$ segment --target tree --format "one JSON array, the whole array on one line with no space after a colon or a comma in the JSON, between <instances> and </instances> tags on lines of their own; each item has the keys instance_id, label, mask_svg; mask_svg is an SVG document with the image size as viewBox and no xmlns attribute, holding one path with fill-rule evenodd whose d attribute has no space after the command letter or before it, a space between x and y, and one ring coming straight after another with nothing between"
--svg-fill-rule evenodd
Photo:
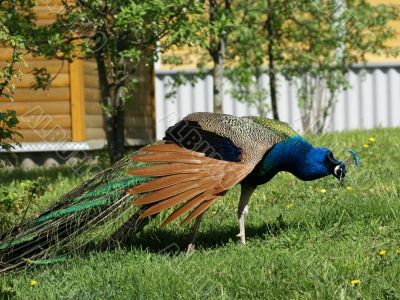
<instances>
[{"instance_id":1,"label":"tree","mask_svg":"<svg viewBox=\"0 0 400 300\"><path fill-rule=\"evenodd\" d=\"M368 53L391 55L396 55L399 49L388 46L387 41L394 36L394 30L388 26L389 22L398 18L397 8L387 5L373 6L364 0L330 1L317 0L313 1L287 1L269 0L267 1L255 1L245 6L243 11L240 29L235 32L235 43L242 46L231 47L231 56L236 57L236 63L230 72L236 91L249 91L252 87L257 86L260 73L267 73L269 77L269 90L273 115L277 120L277 74L281 75L296 84L299 96L298 104L302 113L303 130L307 132L320 132L324 129L327 118L333 110L338 92L348 87L346 74L352 64L364 62ZM238 96L250 96L243 93Z\"/></svg>"},{"instance_id":2,"label":"tree","mask_svg":"<svg viewBox=\"0 0 400 300\"><path fill-rule=\"evenodd\" d=\"M235 17L240 20L236 29L232 34L233 37L231 42L234 46L229 49L231 60L235 62L227 74L232 83L233 88L232 93L237 100L251 103L256 106L260 115L266 116L267 111L271 108L274 119L279 119L277 103L277 89L278 81L277 77L278 71L276 66L282 59L282 55L277 44L280 40L282 27L290 10L290 3L280 3L283 1L277 1L270 0L266 1L256 1L250 2L244 1L240 1L238 5L239 9ZM266 98L268 91L262 86L261 77L264 73L268 74L269 80L269 84L270 106L266 102Z\"/></svg>"},{"instance_id":3,"label":"tree","mask_svg":"<svg viewBox=\"0 0 400 300\"><path fill-rule=\"evenodd\" d=\"M92 57L96 59L101 89L102 106L105 114L105 128L110 159L111 163L118 161L124 154L125 133L124 126L124 118L125 102L129 96L128 87L135 77L138 63L146 61L150 63L157 59L157 53L155 47L157 41L161 52L174 45L190 42L195 33L192 29L189 17L195 15L198 11L198 4L187 0L174 0L166 2L161 0L131 1L116 0L112 1L95 1L83 0L73 1L63 0L64 9L58 15L54 24L46 26L33 26L29 29L14 23L12 28L16 33L27 36L27 49L31 52L49 57L57 57L61 59L70 60L75 57Z\"/></svg>"},{"instance_id":4,"label":"tree","mask_svg":"<svg viewBox=\"0 0 400 300\"><path fill-rule=\"evenodd\" d=\"M235 4L230 0L209 0L200 2L201 13L192 18L192 25L196 34L190 43L187 44L188 48L193 47L202 49L197 55L197 62L198 71L196 75L190 74L180 73L175 77L170 85L171 91L167 96L169 97L175 95L177 87L187 82L193 84L201 78L203 78L205 73L210 71L213 77L213 111L219 113L223 113L224 78L226 71L226 65L230 63L228 53L229 49L232 45L229 37L236 27L235 12L237 8ZM187 62L185 55L170 53L163 57L164 62L177 66Z\"/></svg>"},{"instance_id":5,"label":"tree","mask_svg":"<svg viewBox=\"0 0 400 300\"><path fill-rule=\"evenodd\" d=\"M177 0L167 2L158 0L149 0L147 1L81 1L74 5L68 5L63 18L66 26L78 29L84 33L77 37L82 42L82 48L85 56L94 56L97 63L101 89L102 103L106 117L106 122L105 126L110 158L112 163L122 158L124 151L124 111L126 99L129 97L127 87L133 79L139 62L145 60L152 62L157 58L157 54L154 50L157 41L161 52L173 45L189 42L192 34L188 17L191 13L195 13L197 8L191 1ZM77 40L76 32L70 31L71 35L66 39ZM89 24L81 20L90 20Z\"/></svg>"},{"instance_id":6,"label":"tree","mask_svg":"<svg viewBox=\"0 0 400 300\"><path fill-rule=\"evenodd\" d=\"M12 83L13 79L17 78L19 74L15 72L14 67L15 63L21 60L20 51L25 46L20 41L19 37L13 37L9 35L7 28L0 24L0 44L7 40L13 50L11 57L11 62L0 70L0 97L8 98L10 102L13 101L13 95L15 87ZM5 111L0 111L0 150L4 149L8 151L12 149L14 146L10 144L10 140L15 142L15 136L21 135L16 130L18 122L15 110L7 110Z\"/></svg>"},{"instance_id":7,"label":"tree","mask_svg":"<svg viewBox=\"0 0 400 300\"><path fill-rule=\"evenodd\" d=\"M214 112L223 113L224 77L225 63L226 49L228 45L228 35L231 29L231 20L231 0L226 0L219 2L216 0L209 0L209 34L209 45L207 49L213 61L213 102Z\"/></svg>"},{"instance_id":8,"label":"tree","mask_svg":"<svg viewBox=\"0 0 400 300\"><path fill-rule=\"evenodd\" d=\"M302 113L303 131L308 132L322 132L325 127L328 116L333 112L338 92L349 87L346 75L352 64L366 62L366 54L396 55L399 49L391 46L387 43L389 39L394 37L394 30L388 26L389 21L399 18L398 10L394 7L387 5L378 5L374 6L363 0L354 0L340 1L336 0L326 1L318 0L309 4L305 2L298 2L294 8L294 12L289 19L293 31L287 30L284 35L291 47L282 50L284 56L290 63L282 66L282 74L287 78L297 83L299 98L298 102Z\"/></svg>"}]
</instances>

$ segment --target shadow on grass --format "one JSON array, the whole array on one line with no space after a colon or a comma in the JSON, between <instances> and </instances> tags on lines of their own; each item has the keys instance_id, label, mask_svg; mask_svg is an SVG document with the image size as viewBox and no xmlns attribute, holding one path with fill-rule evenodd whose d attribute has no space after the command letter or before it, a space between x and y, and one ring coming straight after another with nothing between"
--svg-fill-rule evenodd
<instances>
[{"instance_id":1,"label":"shadow on grass","mask_svg":"<svg viewBox=\"0 0 400 300\"><path fill-rule=\"evenodd\" d=\"M145 250L152 253L157 253L169 255L178 255L185 252L189 243L189 235L181 232L175 232L170 230L158 229L154 229L144 232L131 239L127 242L123 244L119 244L118 247L126 249L134 249ZM200 230L197 237L196 248L200 250L204 250L215 249L223 246L232 241L239 243L239 238L236 236L239 230L238 226L231 227L226 225L218 228L202 231ZM256 226L250 224L246 226L246 240L255 238L260 239L266 239L273 236L278 236L282 233L294 227L298 228L298 223L294 224L286 223L281 216L274 223L267 223L260 226ZM112 250L115 246L110 245L107 250Z\"/></svg>"}]
</instances>

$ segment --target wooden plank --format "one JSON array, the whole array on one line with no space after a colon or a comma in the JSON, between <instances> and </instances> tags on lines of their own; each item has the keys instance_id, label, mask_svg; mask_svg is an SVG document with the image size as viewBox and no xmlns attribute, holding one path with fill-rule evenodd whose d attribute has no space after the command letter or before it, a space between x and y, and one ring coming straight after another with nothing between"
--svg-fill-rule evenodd
<instances>
[{"instance_id":1,"label":"wooden plank","mask_svg":"<svg viewBox=\"0 0 400 300\"><path fill-rule=\"evenodd\" d=\"M99 88L95 88L85 87L84 92L85 97L85 101L90 102L100 102L101 98L101 92Z\"/></svg>"},{"instance_id":2,"label":"wooden plank","mask_svg":"<svg viewBox=\"0 0 400 300\"><path fill-rule=\"evenodd\" d=\"M70 101L58 101L54 102L42 101L36 102L15 102L3 103L0 105L0 109L3 111L8 109L15 110L18 116L20 116L25 114L30 115L63 115L67 114L70 115Z\"/></svg>"},{"instance_id":3,"label":"wooden plank","mask_svg":"<svg viewBox=\"0 0 400 300\"><path fill-rule=\"evenodd\" d=\"M41 6L48 6L52 7L54 6L58 6L62 5L62 0L37 0L37 4Z\"/></svg>"},{"instance_id":4,"label":"wooden plank","mask_svg":"<svg viewBox=\"0 0 400 300\"><path fill-rule=\"evenodd\" d=\"M71 141L71 130L62 128L55 128L51 129L38 129L34 130L30 129L22 129L18 131L24 136L22 138L16 137L17 141L22 142L40 142L44 143L51 142L64 142Z\"/></svg>"},{"instance_id":5,"label":"wooden plank","mask_svg":"<svg viewBox=\"0 0 400 300\"><path fill-rule=\"evenodd\" d=\"M125 122L127 129L128 127L130 128L141 127L139 128L148 127L153 127L153 121L152 116L140 116L142 117L126 118L125 117Z\"/></svg>"},{"instance_id":6,"label":"wooden plank","mask_svg":"<svg viewBox=\"0 0 400 300\"><path fill-rule=\"evenodd\" d=\"M12 56L13 51L11 48L7 47L2 47L0 44L0 61L10 61ZM41 56L34 56L30 54L26 54L22 56L24 57L23 58L28 61L33 60L38 61L36 60L40 60L43 61L47 59Z\"/></svg>"},{"instance_id":7,"label":"wooden plank","mask_svg":"<svg viewBox=\"0 0 400 300\"><path fill-rule=\"evenodd\" d=\"M97 75L91 75L89 74L84 76L84 84L86 88L100 88L99 79Z\"/></svg>"},{"instance_id":8,"label":"wooden plank","mask_svg":"<svg viewBox=\"0 0 400 300\"><path fill-rule=\"evenodd\" d=\"M142 139L154 139L155 133L154 129L152 128L147 127L145 128L137 128L134 130L130 129L126 131L126 136L127 138Z\"/></svg>"},{"instance_id":9,"label":"wooden plank","mask_svg":"<svg viewBox=\"0 0 400 300\"><path fill-rule=\"evenodd\" d=\"M143 117L144 115L149 116L151 116L154 110L154 109L153 105L149 104L145 105L138 105L135 107L132 105L127 106L126 111L126 116L130 118L133 117Z\"/></svg>"},{"instance_id":10,"label":"wooden plank","mask_svg":"<svg viewBox=\"0 0 400 300\"><path fill-rule=\"evenodd\" d=\"M70 101L70 91L69 87L61 87L57 88L53 87L48 90L35 90L31 88L16 88L13 99L18 102L38 102L36 101L42 102L63 101ZM9 102L5 97L0 98L0 102Z\"/></svg>"},{"instance_id":11,"label":"wooden plank","mask_svg":"<svg viewBox=\"0 0 400 300\"><path fill-rule=\"evenodd\" d=\"M95 60L85 60L84 63L84 72L85 76L87 74L98 76L98 71L97 64Z\"/></svg>"},{"instance_id":12,"label":"wooden plank","mask_svg":"<svg viewBox=\"0 0 400 300\"><path fill-rule=\"evenodd\" d=\"M72 141L83 141L85 138L85 121L84 92L83 69L83 63L81 59L75 59L70 65L70 73L71 83L70 87L71 91L71 107L72 129Z\"/></svg>"},{"instance_id":13,"label":"wooden plank","mask_svg":"<svg viewBox=\"0 0 400 300\"><path fill-rule=\"evenodd\" d=\"M43 26L50 25L54 23L54 19L37 19L35 23L39 26Z\"/></svg>"},{"instance_id":14,"label":"wooden plank","mask_svg":"<svg viewBox=\"0 0 400 300\"><path fill-rule=\"evenodd\" d=\"M103 111L101 106L100 103L96 102L90 102L86 101L85 104L85 110L86 114L97 115L103 115Z\"/></svg>"},{"instance_id":15,"label":"wooden plank","mask_svg":"<svg viewBox=\"0 0 400 300\"><path fill-rule=\"evenodd\" d=\"M125 122L126 132L128 138L153 139L155 138L155 87L155 78L153 66L146 66L140 63L138 71L140 74L140 81L137 88L133 96L134 101L127 103Z\"/></svg>"},{"instance_id":16,"label":"wooden plank","mask_svg":"<svg viewBox=\"0 0 400 300\"><path fill-rule=\"evenodd\" d=\"M22 129L30 129L34 130L41 129L51 129L56 128L71 129L71 115L67 114L68 115L52 115L48 114L40 115L31 115L28 113L18 117L19 122L18 127Z\"/></svg>"},{"instance_id":17,"label":"wooden plank","mask_svg":"<svg viewBox=\"0 0 400 300\"><path fill-rule=\"evenodd\" d=\"M94 115L86 114L85 116L85 120L86 128L103 128L104 124L103 117L103 115Z\"/></svg>"},{"instance_id":18,"label":"wooden plank","mask_svg":"<svg viewBox=\"0 0 400 300\"><path fill-rule=\"evenodd\" d=\"M57 14L61 13L64 9L65 9L63 5L55 5L51 3L47 4L49 5L42 5L44 6L39 5L35 6L32 10L33 12L36 16L38 20L50 19L54 21L56 18Z\"/></svg>"},{"instance_id":19,"label":"wooden plank","mask_svg":"<svg viewBox=\"0 0 400 300\"><path fill-rule=\"evenodd\" d=\"M36 81L35 76L31 74L26 74L22 76L21 80L15 80L11 81L16 85L17 88L30 88ZM54 79L51 84L51 87L68 87L70 82L69 79L69 74L63 73L57 75ZM52 77L55 74L51 74Z\"/></svg>"},{"instance_id":20,"label":"wooden plank","mask_svg":"<svg viewBox=\"0 0 400 300\"><path fill-rule=\"evenodd\" d=\"M105 139L106 137L106 136L105 132L103 128L86 128L86 140L90 140Z\"/></svg>"},{"instance_id":21,"label":"wooden plank","mask_svg":"<svg viewBox=\"0 0 400 300\"><path fill-rule=\"evenodd\" d=\"M46 68L47 72L56 74L59 73L69 73L69 65L67 61L63 61L54 59L53 60L41 61L28 61L24 62L16 63L14 69L19 70L24 74L28 74L33 72L32 71L36 68L40 69L41 68ZM6 67L9 63L5 61L0 61L0 68L2 68Z\"/></svg>"}]
</instances>

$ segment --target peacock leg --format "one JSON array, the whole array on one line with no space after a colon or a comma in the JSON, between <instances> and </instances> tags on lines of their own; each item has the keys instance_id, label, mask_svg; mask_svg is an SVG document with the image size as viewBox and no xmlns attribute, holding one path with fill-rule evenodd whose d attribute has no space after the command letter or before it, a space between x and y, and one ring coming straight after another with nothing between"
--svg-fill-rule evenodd
<instances>
[{"instance_id":1,"label":"peacock leg","mask_svg":"<svg viewBox=\"0 0 400 300\"><path fill-rule=\"evenodd\" d=\"M250 198L252 194L255 189L255 187L250 185L245 184L241 184L241 194L237 212L238 216L240 232L237 236L240 238L241 245L245 245L246 238L245 235L245 218L248 213L248 205Z\"/></svg>"},{"instance_id":2,"label":"peacock leg","mask_svg":"<svg viewBox=\"0 0 400 300\"><path fill-rule=\"evenodd\" d=\"M201 221L202 221L203 213L202 213L195 218L195 222L192 230L192 234L191 235L189 244L187 248L186 254L188 254L192 253L195 249L195 244L198 231Z\"/></svg>"}]
</instances>

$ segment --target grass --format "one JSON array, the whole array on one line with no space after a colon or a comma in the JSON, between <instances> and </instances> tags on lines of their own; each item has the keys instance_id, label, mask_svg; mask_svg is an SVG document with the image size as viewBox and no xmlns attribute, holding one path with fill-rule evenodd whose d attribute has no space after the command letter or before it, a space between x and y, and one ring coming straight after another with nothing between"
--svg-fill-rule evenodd
<instances>
[{"instance_id":1,"label":"grass","mask_svg":"<svg viewBox=\"0 0 400 300\"><path fill-rule=\"evenodd\" d=\"M201 298L222 299L242 298L247 299L400 299L400 179L400 129L362 131L310 137L313 144L330 146L339 158L343 157L345 149L352 148L359 151L361 162L360 168L349 167L346 185L340 187L333 176L312 182L302 182L288 174L280 174L269 183L258 188L250 203L250 211L246 221L248 240L246 247L240 246L236 237L238 230L236 216L239 188L230 191L224 199L212 206L202 224L198 242L198 250L188 257L184 254L189 228L173 224L161 230L156 226L161 220L156 220L130 245L109 251L88 253L74 258L64 263L8 275L2 278L0 284L0 296L7 297L42 299L70 298L85 299L193 299ZM49 176L48 191L39 200L45 204L65 192L91 173L79 176L67 169L62 169L59 174L56 170L30 173L0 174L1 184L12 189L18 188L18 182L24 177ZM363 148L372 135L376 141ZM359 284L353 285L351 280L360 280ZM386 250L383 256L378 255L380 250ZM31 286L32 279L38 284Z\"/></svg>"}]
</instances>

